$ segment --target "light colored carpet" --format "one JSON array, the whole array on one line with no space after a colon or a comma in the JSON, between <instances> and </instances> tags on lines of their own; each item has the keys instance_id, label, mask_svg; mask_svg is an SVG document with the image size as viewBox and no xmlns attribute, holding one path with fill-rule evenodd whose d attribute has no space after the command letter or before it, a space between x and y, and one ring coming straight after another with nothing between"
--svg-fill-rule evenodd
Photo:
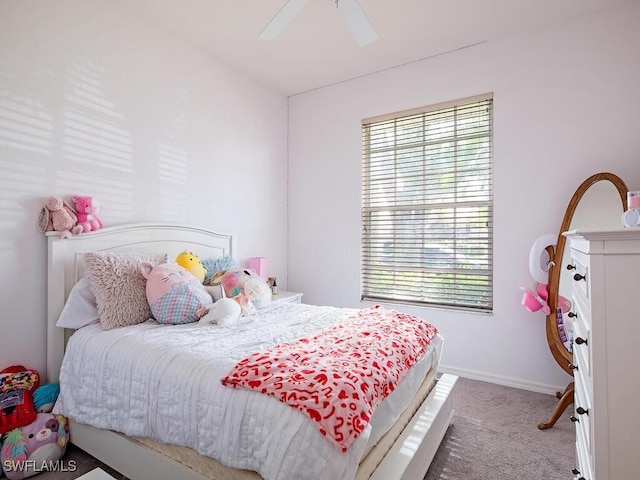
<instances>
[{"instance_id":1,"label":"light colored carpet","mask_svg":"<svg viewBox=\"0 0 640 480\"><path fill-rule=\"evenodd\" d=\"M574 426L569 419L573 406L569 407L553 428L542 431L537 428L538 423L548 421L557 403L554 396L501 386L489 383L460 378L453 392L455 416L424 480L565 480L572 477L571 471L575 465L575 439Z\"/></svg>"},{"instance_id":2,"label":"light colored carpet","mask_svg":"<svg viewBox=\"0 0 640 480\"><path fill-rule=\"evenodd\" d=\"M58 471L51 471L39 473L32 478L39 480L73 480L99 467L118 480L127 480L125 476L121 475L114 470L103 464L74 445L69 445L66 453L59 465L57 465ZM6 480L3 476L1 480Z\"/></svg>"},{"instance_id":3,"label":"light colored carpet","mask_svg":"<svg viewBox=\"0 0 640 480\"><path fill-rule=\"evenodd\" d=\"M571 477L571 470L575 464L575 437L573 424L569 421L570 411L566 412L551 430L542 431L537 428L538 423L548 420L557 402L554 396L541 394L468 379L460 378L453 391L455 417L424 480L565 480ZM72 480L98 466L120 480L126 479L72 445L64 459L64 466L69 467L71 462L75 462L75 472L47 472L34 477L42 480Z\"/></svg>"}]
</instances>

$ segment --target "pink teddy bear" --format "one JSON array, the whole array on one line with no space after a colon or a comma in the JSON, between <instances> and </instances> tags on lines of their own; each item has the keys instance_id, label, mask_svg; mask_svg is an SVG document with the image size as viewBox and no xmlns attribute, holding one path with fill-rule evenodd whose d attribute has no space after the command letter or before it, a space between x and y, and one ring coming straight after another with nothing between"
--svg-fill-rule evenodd
<instances>
[{"instance_id":1,"label":"pink teddy bear","mask_svg":"<svg viewBox=\"0 0 640 480\"><path fill-rule=\"evenodd\" d=\"M82 226L82 232L88 232L98 230L103 226L97 215L100 211L101 205L95 198L88 196L83 196L73 195L72 198L76 207L78 221L78 225Z\"/></svg>"}]
</instances>

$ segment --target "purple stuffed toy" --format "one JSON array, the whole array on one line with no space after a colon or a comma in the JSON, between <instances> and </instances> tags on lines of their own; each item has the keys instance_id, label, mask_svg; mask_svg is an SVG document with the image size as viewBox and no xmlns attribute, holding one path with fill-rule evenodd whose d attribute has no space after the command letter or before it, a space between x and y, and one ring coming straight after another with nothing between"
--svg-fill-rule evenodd
<instances>
[{"instance_id":1,"label":"purple stuffed toy","mask_svg":"<svg viewBox=\"0 0 640 480\"><path fill-rule=\"evenodd\" d=\"M56 467L52 464L64 456L69 439L67 419L61 415L55 415L48 413L38 413L35 421L28 425L8 432L0 450L0 458L3 471L9 480L21 480L32 476L44 471L49 471Z\"/></svg>"}]
</instances>

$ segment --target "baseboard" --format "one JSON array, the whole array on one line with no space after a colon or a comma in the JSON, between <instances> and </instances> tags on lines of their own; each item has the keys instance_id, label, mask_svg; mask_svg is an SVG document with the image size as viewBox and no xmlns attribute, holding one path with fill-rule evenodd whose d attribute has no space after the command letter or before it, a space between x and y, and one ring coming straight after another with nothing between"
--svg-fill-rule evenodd
<instances>
[{"instance_id":1,"label":"baseboard","mask_svg":"<svg viewBox=\"0 0 640 480\"><path fill-rule=\"evenodd\" d=\"M567 385L559 386L526 381L519 379L508 377L489 374L478 371L447 366L441 364L437 369L443 373L449 373L464 378L483 381L500 385L546 394L555 395L558 391L563 392Z\"/></svg>"}]
</instances>

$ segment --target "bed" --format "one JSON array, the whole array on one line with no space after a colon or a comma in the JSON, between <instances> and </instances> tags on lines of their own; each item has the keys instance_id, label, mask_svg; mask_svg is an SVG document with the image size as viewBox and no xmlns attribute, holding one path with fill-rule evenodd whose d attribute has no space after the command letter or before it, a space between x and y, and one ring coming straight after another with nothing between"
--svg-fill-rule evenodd
<instances>
[{"instance_id":1,"label":"bed","mask_svg":"<svg viewBox=\"0 0 640 480\"><path fill-rule=\"evenodd\" d=\"M75 331L58 328L56 324L70 292L84 273L84 255L88 252L155 252L173 258L184 249L196 252L201 258L233 256L237 248L235 237L196 227L164 224L131 224L104 228L96 232L63 239L53 232L47 235L48 247L47 378L48 382L58 382L65 353L68 365L91 362L91 351L100 350L91 343L99 336L91 328L118 346L128 342L141 350L155 348L144 345L163 328L186 332L186 337L192 337L197 325L161 326L148 322L135 329L116 329L101 333L95 324ZM345 457L332 457L331 449L337 450L318 434L314 434L296 415L300 413L285 405L278 407L294 411L291 415L284 410L279 413L287 424L299 420L305 436L315 443L314 435L320 438L319 448L312 447L311 457L322 458L327 469L338 459L346 465L339 473L344 478L386 480L423 478L454 415L450 394L456 382L456 376L443 374L436 378L443 340L438 336L418 363L421 370L411 382L404 380L376 411L370 428L349 447ZM248 468L230 467L228 457L222 462L201 454L180 441L181 446L150 439L143 430L132 429L128 435L121 433L127 426L116 431L105 427L100 419L88 419L78 414L80 421L70 414L71 442L133 480L165 478L198 479L258 479L262 477L252 468L252 458L247 462ZM263 310L261 320L267 334L271 319L288 317L294 325L296 318L310 318L312 306L288 304ZM326 317L350 314L352 310L318 306ZM211 376L209 384L220 376L212 369L200 369L193 377ZM394 410L392 425L389 418L375 422L378 411L385 412ZM83 379L77 384L61 382L61 390L82 389ZM317 478L321 462L299 478ZM272 463L288 459L293 455L289 450L280 457L270 457ZM231 397L227 405L237 405L239 397ZM234 388L224 395L238 395ZM265 469L267 478L274 475L271 470ZM252 329L256 324L246 323L245 327ZM78 409L68 408L74 412L82 410L79 404ZM281 338L281 333L274 333L274 338ZM188 383L180 390L189 390ZM66 352L68 344L75 347ZM197 351L197 347L189 346L190 350ZM74 345L85 345L83 350ZM216 327L207 327L212 333Z\"/></svg>"}]
</instances>

